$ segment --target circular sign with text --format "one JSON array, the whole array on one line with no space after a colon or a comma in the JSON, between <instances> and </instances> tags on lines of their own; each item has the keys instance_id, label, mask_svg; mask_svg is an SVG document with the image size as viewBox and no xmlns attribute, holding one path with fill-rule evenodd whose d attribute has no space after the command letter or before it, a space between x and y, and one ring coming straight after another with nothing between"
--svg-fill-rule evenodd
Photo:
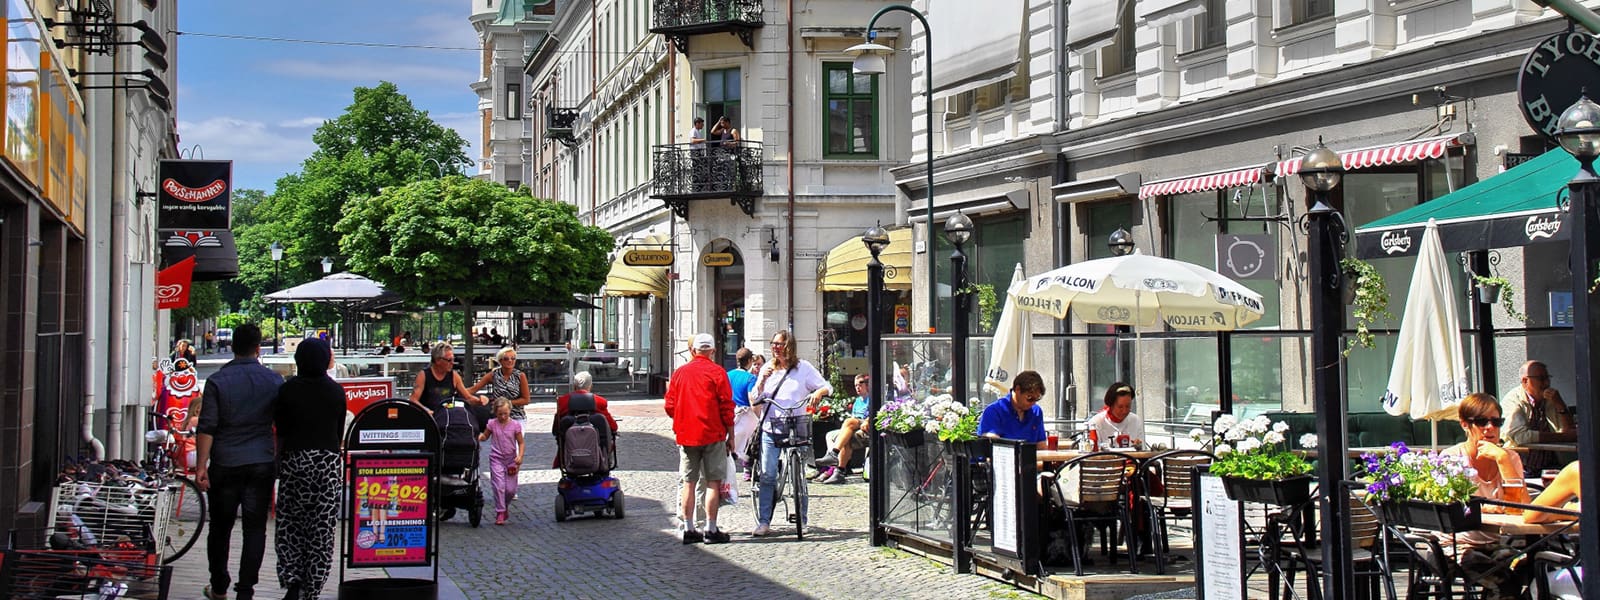
<instances>
[{"instance_id":1,"label":"circular sign with text","mask_svg":"<svg viewBox=\"0 0 1600 600\"><path fill-rule=\"evenodd\" d=\"M1527 56L1518 75L1518 90L1519 106L1528 124L1553 143L1560 115L1586 91L1593 98L1600 97L1600 38L1576 31L1553 35L1541 41Z\"/></svg>"}]
</instances>

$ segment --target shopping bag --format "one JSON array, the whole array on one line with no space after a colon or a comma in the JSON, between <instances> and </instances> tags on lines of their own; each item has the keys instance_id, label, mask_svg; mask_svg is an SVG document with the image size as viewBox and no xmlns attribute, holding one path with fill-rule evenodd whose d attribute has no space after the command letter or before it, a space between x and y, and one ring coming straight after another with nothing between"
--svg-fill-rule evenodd
<instances>
[{"instance_id":1,"label":"shopping bag","mask_svg":"<svg viewBox=\"0 0 1600 600\"><path fill-rule=\"evenodd\" d=\"M740 411L736 414L734 430L735 437L734 441L738 459L747 462L750 458L750 445L753 438L759 445L759 438L754 436L759 426L767 405L753 408L740 407Z\"/></svg>"},{"instance_id":2,"label":"shopping bag","mask_svg":"<svg viewBox=\"0 0 1600 600\"><path fill-rule=\"evenodd\" d=\"M728 463L727 468L727 478L721 483L721 504L724 506L735 506L738 502L737 470L734 457L731 453L727 458Z\"/></svg>"}]
</instances>

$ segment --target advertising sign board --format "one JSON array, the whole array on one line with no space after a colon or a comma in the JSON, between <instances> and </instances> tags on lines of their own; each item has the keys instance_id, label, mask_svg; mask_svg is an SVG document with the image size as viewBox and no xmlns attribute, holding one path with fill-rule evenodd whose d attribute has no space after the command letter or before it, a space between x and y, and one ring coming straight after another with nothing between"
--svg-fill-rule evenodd
<instances>
[{"instance_id":1,"label":"advertising sign board","mask_svg":"<svg viewBox=\"0 0 1600 600\"><path fill-rule=\"evenodd\" d=\"M432 502L429 495L430 485L431 455L381 455L377 456L355 456L351 458L349 490L350 539L354 541L348 557L348 566L354 568L429 565L430 561L430 515L432 511Z\"/></svg>"},{"instance_id":2,"label":"advertising sign board","mask_svg":"<svg viewBox=\"0 0 1600 600\"><path fill-rule=\"evenodd\" d=\"M232 160L191 160L167 159L160 161L157 210L158 229L230 230L231 184Z\"/></svg>"}]
</instances>

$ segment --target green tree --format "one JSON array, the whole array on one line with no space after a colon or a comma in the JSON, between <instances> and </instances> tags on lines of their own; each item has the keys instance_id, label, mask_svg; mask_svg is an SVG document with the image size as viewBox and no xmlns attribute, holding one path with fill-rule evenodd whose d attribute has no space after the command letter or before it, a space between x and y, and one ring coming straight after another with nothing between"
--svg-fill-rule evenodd
<instances>
[{"instance_id":1,"label":"green tree","mask_svg":"<svg viewBox=\"0 0 1600 600\"><path fill-rule=\"evenodd\" d=\"M217 282L211 281L193 282L190 288L188 305L182 308L172 309L171 318L174 323L183 323L183 330L187 335L198 337L193 329L194 322L209 319L220 314L223 308L223 300Z\"/></svg>"},{"instance_id":2,"label":"green tree","mask_svg":"<svg viewBox=\"0 0 1600 600\"><path fill-rule=\"evenodd\" d=\"M613 247L613 238L602 228L582 225L572 205L521 195L493 182L453 176L419 181L349 202L335 230L342 236L340 248L353 269L383 284L386 288L416 302L461 301L470 315L472 302L491 299L510 303L571 299L572 295L598 292L609 267L606 257ZM467 356L472 356L471 332L465 332Z\"/></svg>"}]
</instances>

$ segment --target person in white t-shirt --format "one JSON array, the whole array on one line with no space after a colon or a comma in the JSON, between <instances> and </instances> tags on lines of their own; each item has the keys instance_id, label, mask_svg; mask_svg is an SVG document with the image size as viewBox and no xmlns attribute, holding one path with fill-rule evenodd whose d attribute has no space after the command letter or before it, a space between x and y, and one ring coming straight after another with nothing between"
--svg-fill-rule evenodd
<instances>
[{"instance_id":1,"label":"person in white t-shirt","mask_svg":"<svg viewBox=\"0 0 1600 600\"><path fill-rule=\"evenodd\" d=\"M1135 392L1131 385L1121 382L1115 382L1109 387L1104 398L1105 408L1085 422L1087 428L1096 431L1100 448L1138 448L1144 443L1145 433L1142 418L1131 411Z\"/></svg>"}]
</instances>

